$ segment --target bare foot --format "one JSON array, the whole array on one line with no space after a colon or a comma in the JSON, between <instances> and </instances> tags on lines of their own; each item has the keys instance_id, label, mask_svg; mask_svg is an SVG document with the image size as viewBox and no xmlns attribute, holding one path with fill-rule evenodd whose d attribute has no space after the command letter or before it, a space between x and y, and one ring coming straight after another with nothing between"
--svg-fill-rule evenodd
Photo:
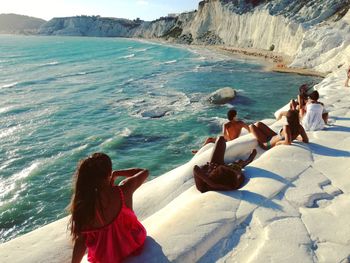
<instances>
[{"instance_id":1,"label":"bare foot","mask_svg":"<svg viewBox=\"0 0 350 263\"><path fill-rule=\"evenodd\" d=\"M257 154L257 150L255 149L253 149L250 155L246 161L247 162L249 163L253 161Z\"/></svg>"},{"instance_id":2,"label":"bare foot","mask_svg":"<svg viewBox=\"0 0 350 263\"><path fill-rule=\"evenodd\" d=\"M248 158L244 161L243 160L240 164L240 166L243 168L247 165L253 161L257 154L257 150L255 149L254 148Z\"/></svg>"}]
</instances>

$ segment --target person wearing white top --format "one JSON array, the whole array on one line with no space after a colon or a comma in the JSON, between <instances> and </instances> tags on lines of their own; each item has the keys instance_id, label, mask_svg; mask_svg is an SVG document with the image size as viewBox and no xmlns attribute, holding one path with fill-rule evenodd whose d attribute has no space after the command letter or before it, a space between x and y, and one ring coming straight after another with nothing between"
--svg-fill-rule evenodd
<instances>
[{"instance_id":1,"label":"person wearing white top","mask_svg":"<svg viewBox=\"0 0 350 263\"><path fill-rule=\"evenodd\" d=\"M319 102L318 103L319 94L317 91L313 91L309 96L309 99L306 105L306 111L304 115L303 114L302 124L305 130L307 131L311 131L322 130L324 127L328 117L328 113L325 113L323 103Z\"/></svg>"}]
</instances>

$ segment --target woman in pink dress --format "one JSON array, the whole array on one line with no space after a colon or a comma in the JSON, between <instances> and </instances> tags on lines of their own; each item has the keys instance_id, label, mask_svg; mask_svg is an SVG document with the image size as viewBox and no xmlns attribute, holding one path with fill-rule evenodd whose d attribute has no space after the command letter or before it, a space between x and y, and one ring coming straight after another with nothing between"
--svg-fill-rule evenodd
<instances>
[{"instance_id":1,"label":"woman in pink dress","mask_svg":"<svg viewBox=\"0 0 350 263\"><path fill-rule=\"evenodd\" d=\"M126 257L139 252L142 248L146 238L146 230L138 220L132 209L132 197L135 190L142 185L148 176L148 170L137 168L116 171L112 171L112 163L110 158L106 154L100 153L96 153L91 156L81 161L78 166L75 176L75 187L74 192L70 206L71 215L70 226L71 233L74 243L72 262L80 262L88 248L88 261L93 262L114 263L123 261ZM123 176L128 177L117 186L113 185L117 176Z\"/></svg>"}]
</instances>

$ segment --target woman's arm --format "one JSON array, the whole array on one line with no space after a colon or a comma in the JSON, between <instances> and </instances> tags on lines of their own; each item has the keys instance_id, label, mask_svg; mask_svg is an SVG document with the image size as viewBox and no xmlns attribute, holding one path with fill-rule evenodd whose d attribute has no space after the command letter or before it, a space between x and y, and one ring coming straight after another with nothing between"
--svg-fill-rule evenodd
<instances>
[{"instance_id":1,"label":"woman's arm","mask_svg":"<svg viewBox=\"0 0 350 263\"><path fill-rule=\"evenodd\" d=\"M72 261L70 262L75 263L80 263L84 255L86 250L85 239L81 236L79 236L75 241L73 250Z\"/></svg>"},{"instance_id":2,"label":"woman's arm","mask_svg":"<svg viewBox=\"0 0 350 263\"><path fill-rule=\"evenodd\" d=\"M136 174L123 180L119 185L124 187L123 188L123 189L132 195L133 192L137 190L136 189L140 187L147 178L149 174L148 170L144 169L140 169Z\"/></svg>"},{"instance_id":3,"label":"woman's arm","mask_svg":"<svg viewBox=\"0 0 350 263\"><path fill-rule=\"evenodd\" d=\"M143 170L142 168L128 168L130 169L117 170L113 171L112 176L116 176L114 177L121 176L130 177L134 175Z\"/></svg>"},{"instance_id":4,"label":"woman's arm","mask_svg":"<svg viewBox=\"0 0 350 263\"><path fill-rule=\"evenodd\" d=\"M304 128L300 125L299 130L300 136L297 137L298 140L302 139L300 140L305 143L309 143L309 140Z\"/></svg>"},{"instance_id":5,"label":"woman's arm","mask_svg":"<svg viewBox=\"0 0 350 263\"><path fill-rule=\"evenodd\" d=\"M277 142L276 145L290 145L292 143L291 132L289 126L290 125L284 125L282 132L284 135L285 139Z\"/></svg>"},{"instance_id":6,"label":"woman's arm","mask_svg":"<svg viewBox=\"0 0 350 263\"><path fill-rule=\"evenodd\" d=\"M128 169L120 170L116 170L112 172L111 182L111 186L112 184L113 186L116 179L118 176L129 177L133 176L143 170L144 169L138 168L130 168Z\"/></svg>"}]
</instances>

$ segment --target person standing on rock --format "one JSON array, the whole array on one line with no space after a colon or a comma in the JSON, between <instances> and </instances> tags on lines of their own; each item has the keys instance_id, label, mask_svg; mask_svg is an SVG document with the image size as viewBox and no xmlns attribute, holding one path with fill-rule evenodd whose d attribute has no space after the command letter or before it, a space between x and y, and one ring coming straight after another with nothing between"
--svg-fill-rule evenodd
<instances>
[{"instance_id":1,"label":"person standing on rock","mask_svg":"<svg viewBox=\"0 0 350 263\"><path fill-rule=\"evenodd\" d=\"M347 71L347 78L345 82L345 87L349 87L350 72L350 66Z\"/></svg>"},{"instance_id":2,"label":"person standing on rock","mask_svg":"<svg viewBox=\"0 0 350 263\"><path fill-rule=\"evenodd\" d=\"M237 111L234 109L230 109L227 113L227 117L229 121L224 124L223 127L222 134L227 143L227 141L229 141L233 140L239 137L243 128L245 128L249 133L250 131L249 126L245 123L243 121L237 120ZM215 137L211 137L207 138L204 144L205 145L209 143L215 143L217 138ZM197 153L197 151L193 149L192 153Z\"/></svg>"}]
</instances>

